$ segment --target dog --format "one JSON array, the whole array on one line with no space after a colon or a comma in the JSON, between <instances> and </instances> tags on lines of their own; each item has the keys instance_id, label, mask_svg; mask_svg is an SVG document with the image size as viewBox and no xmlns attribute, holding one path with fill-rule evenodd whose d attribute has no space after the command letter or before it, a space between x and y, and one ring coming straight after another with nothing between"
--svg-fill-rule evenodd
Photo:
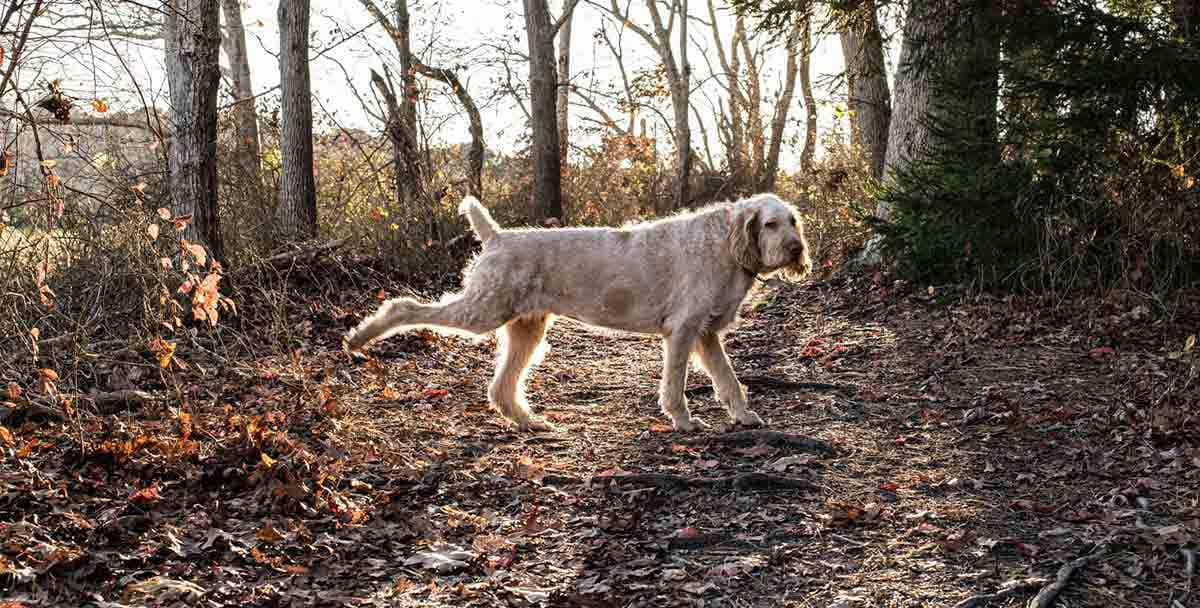
<instances>
[{"instance_id":1,"label":"dog","mask_svg":"<svg viewBox=\"0 0 1200 608\"><path fill-rule=\"evenodd\" d=\"M734 323L739 308L758 276L775 272L796 280L810 273L812 266L801 218L794 207L774 194L767 193L646 223L617 228L502 229L474 197L465 198L459 208L482 243L482 251L467 268L462 292L446 295L438 303L423 303L410 298L392 298L345 336L344 348L358 355L369 342L418 327L478 337L500 329L498 363L488 393L491 406L522 430L553 430L552 425L531 411L522 390L526 374L545 352L544 336L557 315L597 327L661 336L665 354L658 403L677 431L696 431L709 426L690 413L684 393L689 360L693 354L712 379L715 391L735 424L760 427L764 421L747 407L746 391L738 381L722 344L722 334Z\"/></svg>"}]
</instances>

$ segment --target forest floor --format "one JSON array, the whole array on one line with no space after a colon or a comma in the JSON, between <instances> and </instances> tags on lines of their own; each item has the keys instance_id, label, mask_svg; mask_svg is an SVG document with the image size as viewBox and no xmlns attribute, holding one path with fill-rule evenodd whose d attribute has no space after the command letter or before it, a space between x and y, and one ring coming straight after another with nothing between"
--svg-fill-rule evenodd
<instances>
[{"instance_id":1,"label":"forest floor","mask_svg":"<svg viewBox=\"0 0 1200 608\"><path fill-rule=\"evenodd\" d=\"M38 406L31 387L9 389L0 426L0 606L839 606L1016 606L1057 593L1057 606L1200 607L1196 555L1200 533L1200 402L1195 351L1183 353L1186 337L1200 329L1200 303L1193 297L1190 315L1164 318L1134 301L968 296L958 291L904 288L866 276L838 282L767 287L753 297L726 345L767 432L724 428L727 418L699 370L688 377L692 410L715 427L702 434L673 433L655 403L661 351L656 339L596 332L561 320L550 334L551 351L530 379L530 401L561 429L553 433L516 433L485 404L495 344L424 335L399 336L373 346L374 361L353 362L338 350L343 331L378 303L368 291L343 290L337 302L308 303L289 321L304 349L271 357L227 358L181 345L176 355L188 368L165 375L154 360L111 365L99 388L133 385L150 393L148 401L97 411L83 398L73 407Z\"/></svg>"}]
</instances>

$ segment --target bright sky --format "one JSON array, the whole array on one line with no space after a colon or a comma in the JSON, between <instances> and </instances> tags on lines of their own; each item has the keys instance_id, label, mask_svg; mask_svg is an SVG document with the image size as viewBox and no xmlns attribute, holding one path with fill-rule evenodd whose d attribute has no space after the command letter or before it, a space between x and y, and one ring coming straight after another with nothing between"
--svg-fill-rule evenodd
<instances>
[{"instance_id":1,"label":"bright sky","mask_svg":"<svg viewBox=\"0 0 1200 608\"><path fill-rule=\"evenodd\" d=\"M488 148L511 152L525 132L527 121L512 98L499 92L505 73L498 63L503 54L497 48L506 46L525 54L527 50L521 4L515 0L409 0L414 51L431 65L459 67L459 76L481 107ZM330 127L329 117L343 127L377 130L382 126L364 108L360 99L377 108L369 86L369 69L396 65L392 45L357 0L313 0L311 73L316 121ZM577 6L572 47L572 80L580 87L604 89L619 84L619 75L612 54L595 35L604 22L615 37L620 27L601 9L585 0ZM276 1L247 0L244 12L254 91L268 91L279 85ZM693 68L693 97L707 128L716 155L716 101L722 95L711 79L709 64L717 65L710 28L694 19L690 24L690 58ZM822 131L835 123L834 107L843 97L821 85L828 76L842 72L843 62L837 37L821 38L814 54L812 72ZM128 43L121 51L139 83L160 105L166 105L161 44ZM450 99L439 96L424 109L425 127L437 142L467 142L466 122ZM631 73L660 64L657 55L633 31L623 32L626 66ZM784 55L777 49L768 53L762 82L766 121L774 107L770 102L781 88ZM114 111L137 109L126 78L114 78L111 106ZM795 137L796 149L802 144L803 101L797 84L786 136ZM717 2L723 38L728 41L733 31L730 11ZM585 117L597 117L588 107L572 104L572 125L577 129ZM103 96L103 83L94 84L89 80L67 79L76 94L96 86ZM641 2L633 0L635 21L648 27L649 19ZM705 0L691 0L693 15L708 21ZM610 100L596 99L620 123L623 116ZM524 81L528 65L514 58L511 67ZM792 162L798 150L784 146L784 163ZM559 13L562 0L551 0L552 12ZM699 129L692 125L697 147L701 146ZM651 125L663 139L667 131ZM663 99L662 107L670 117L668 101ZM271 94L262 99L273 106ZM376 0L383 8L391 2Z\"/></svg>"}]
</instances>

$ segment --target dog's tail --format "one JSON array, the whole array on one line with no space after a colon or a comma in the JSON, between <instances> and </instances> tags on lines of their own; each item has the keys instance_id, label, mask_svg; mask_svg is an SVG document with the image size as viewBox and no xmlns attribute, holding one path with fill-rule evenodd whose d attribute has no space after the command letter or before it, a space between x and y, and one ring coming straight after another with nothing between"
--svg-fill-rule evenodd
<instances>
[{"instance_id":1,"label":"dog's tail","mask_svg":"<svg viewBox=\"0 0 1200 608\"><path fill-rule=\"evenodd\" d=\"M487 209L473 196L466 196L460 204L458 210L459 214L466 216L473 230L481 242L485 244L490 240L500 231L500 227L494 220Z\"/></svg>"}]
</instances>

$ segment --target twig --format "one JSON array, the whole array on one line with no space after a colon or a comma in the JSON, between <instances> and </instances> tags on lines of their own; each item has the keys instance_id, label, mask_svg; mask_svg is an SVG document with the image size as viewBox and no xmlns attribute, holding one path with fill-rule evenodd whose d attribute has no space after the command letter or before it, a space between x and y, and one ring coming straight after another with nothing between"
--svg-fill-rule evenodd
<instances>
[{"instance_id":1,"label":"twig","mask_svg":"<svg viewBox=\"0 0 1200 608\"><path fill-rule=\"evenodd\" d=\"M714 443L736 446L766 445L774 447L792 448L804 451L831 454L837 452L830 444L821 440L805 436L785 432L765 430L744 430L715 435L702 436L694 439L685 439L680 442L685 444Z\"/></svg>"},{"instance_id":2,"label":"twig","mask_svg":"<svg viewBox=\"0 0 1200 608\"><path fill-rule=\"evenodd\" d=\"M976 595L969 597L954 605L954 608L977 608L993 602L1002 602L1015 596L1041 588L1047 581L1043 578L1031 578L1009 581L1001 585L1001 589L993 593Z\"/></svg>"},{"instance_id":3,"label":"twig","mask_svg":"<svg viewBox=\"0 0 1200 608\"><path fill-rule=\"evenodd\" d=\"M1047 608L1053 604L1058 595L1065 587L1076 571L1084 567L1092 561L1104 555L1106 548L1102 545L1092 553L1076 559L1063 565L1059 570L1055 580L1043 587L1034 598L1027 603L1027 608Z\"/></svg>"},{"instance_id":4,"label":"twig","mask_svg":"<svg viewBox=\"0 0 1200 608\"><path fill-rule=\"evenodd\" d=\"M593 477L593 481L610 482L622 485L638 485L671 488L731 488L735 490L800 489L807 490L818 489L815 485L805 480L757 472L751 472L719 477L689 477L675 474L659 473L641 473L619 474L606 477Z\"/></svg>"}]
</instances>

